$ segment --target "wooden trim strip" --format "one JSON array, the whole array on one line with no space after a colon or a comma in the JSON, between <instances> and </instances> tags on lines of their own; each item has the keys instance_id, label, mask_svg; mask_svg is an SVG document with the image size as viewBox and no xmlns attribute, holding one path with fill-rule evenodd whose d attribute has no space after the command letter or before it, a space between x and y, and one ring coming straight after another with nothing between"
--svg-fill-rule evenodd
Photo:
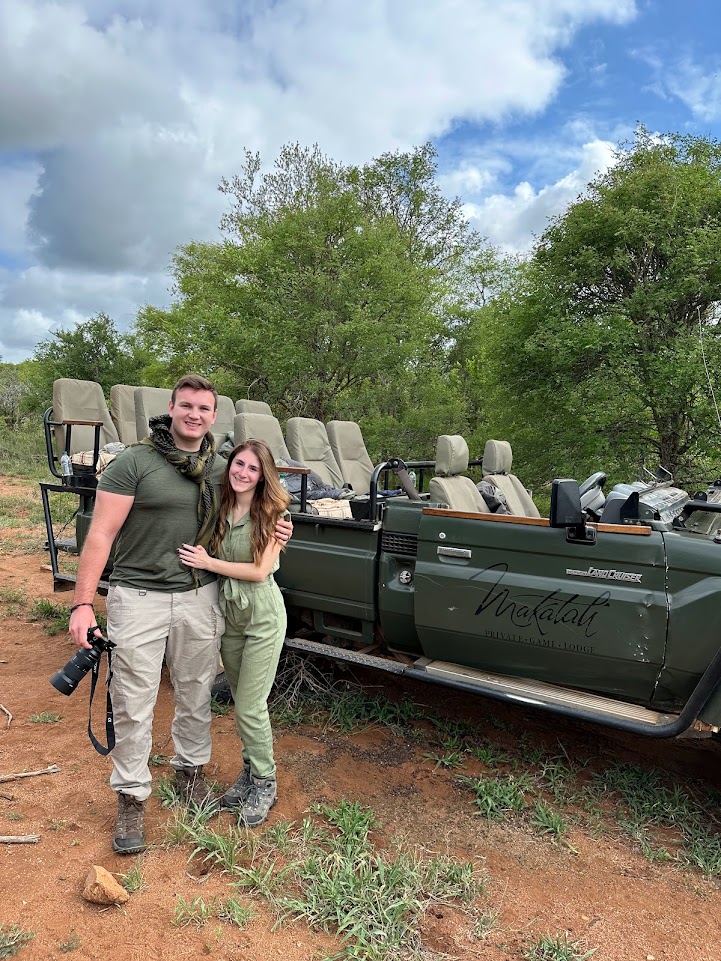
<instances>
[{"instance_id":1,"label":"wooden trim strip","mask_svg":"<svg viewBox=\"0 0 721 961\"><path fill-rule=\"evenodd\" d=\"M613 533L632 534L646 536L651 535L652 528L646 525L624 525L597 523L588 526L594 526L599 531Z\"/></svg>"},{"instance_id":2,"label":"wooden trim strip","mask_svg":"<svg viewBox=\"0 0 721 961\"><path fill-rule=\"evenodd\" d=\"M488 522L523 525L524 526L550 527L550 521L546 518L525 517L514 515L507 515L467 512L438 508L424 507L421 513L436 516L451 517ZM651 534L651 528L644 525L622 525L595 523L589 525L602 532L647 536Z\"/></svg>"}]
</instances>

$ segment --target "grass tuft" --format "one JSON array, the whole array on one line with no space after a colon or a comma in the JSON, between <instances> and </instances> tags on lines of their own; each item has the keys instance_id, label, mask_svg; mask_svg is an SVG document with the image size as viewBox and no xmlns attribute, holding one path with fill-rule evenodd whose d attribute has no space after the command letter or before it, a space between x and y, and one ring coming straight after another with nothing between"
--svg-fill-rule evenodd
<instances>
[{"instance_id":1,"label":"grass tuft","mask_svg":"<svg viewBox=\"0 0 721 961\"><path fill-rule=\"evenodd\" d=\"M219 701L213 696L210 703L211 711L215 716L223 716L227 715L233 711L233 704Z\"/></svg>"},{"instance_id":2,"label":"grass tuft","mask_svg":"<svg viewBox=\"0 0 721 961\"><path fill-rule=\"evenodd\" d=\"M666 784L660 771L644 769L631 764L615 764L603 772L597 772L586 790L592 804L602 803L606 809L610 806L621 830L639 845L643 855L653 862L673 861L679 865L695 867L708 877L721 877L721 834L712 827L716 816L702 805L688 790L678 783ZM658 833L673 829L679 849L672 851L657 842Z\"/></svg>"},{"instance_id":3,"label":"grass tuft","mask_svg":"<svg viewBox=\"0 0 721 961\"><path fill-rule=\"evenodd\" d=\"M78 933L73 930L70 933L67 939L58 943L58 949L63 953L69 953L78 949L81 945L81 939Z\"/></svg>"},{"instance_id":4,"label":"grass tuft","mask_svg":"<svg viewBox=\"0 0 721 961\"><path fill-rule=\"evenodd\" d=\"M484 891L471 863L460 864L443 855L430 855L421 849L410 849L398 843L389 850L377 851L370 836L376 822L372 811L355 802L341 801L334 805L316 803L298 828L283 833L295 859L280 867L272 849L253 866L240 868L238 885L268 899L282 921L305 920L311 927L339 933L345 945L337 957L380 961L405 956L420 949L419 920L433 904L470 903Z\"/></svg>"},{"instance_id":5,"label":"grass tuft","mask_svg":"<svg viewBox=\"0 0 721 961\"><path fill-rule=\"evenodd\" d=\"M503 819L508 813L519 813L525 809L527 805L524 790L528 787L522 779L509 774L504 777L488 778L490 777L475 778L457 774L457 781L471 788L475 796L473 802L478 809L479 813L490 821Z\"/></svg>"},{"instance_id":6,"label":"grass tuft","mask_svg":"<svg viewBox=\"0 0 721 961\"><path fill-rule=\"evenodd\" d=\"M222 832L207 827L207 824L197 822L187 825L187 838L193 842L194 848L191 857L201 854L205 854L205 860L221 868L222 872L234 875L239 873L244 862L251 859L259 843L257 837L246 830L233 825Z\"/></svg>"},{"instance_id":7,"label":"grass tuft","mask_svg":"<svg viewBox=\"0 0 721 961\"><path fill-rule=\"evenodd\" d=\"M122 885L129 893L137 893L145 888L145 880L140 863L135 864L124 874L120 874L119 878Z\"/></svg>"},{"instance_id":8,"label":"grass tuft","mask_svg":"<svg viewBox=\"0 0 721 961\"><path fill-rule=\"evenodd\" d=\"M30 942L35 936L35 932L27 931L13 924L0 924L0 959L7 959L13 957L19 950Z\"/></svg>"},{"instance_id":9,"label":"grass tuft","mask_svg":"<svg viewBox=\"0 0 721 961\"><path fill-rule=\"evenodd\" d=\"M251 905L244 905L234 896L220 902L217 907L217 917L221 920L226 921L237 926L239 929L244 929L252 918L255 917L255 913Z\"/></svg>"},{"instance_id":10,"label":"grass tuft","mask_svg":"<svg viewBox=\"0 0 721 961\"><path fill-rule=\"evenodd\" d=\"M543 935L535 942L524 950L523 958L527 961L585 961L594 954L597 948L586 949L585 951L580 940L570 941L565 933L561 935Z\"/></svg>"},{"instance_id":11,"label":"grass tuft","mask_svg":"<svg viewBox=\"0 0 721 961\"><path fill-rule=\"evenodd\" d=\"M30 723L43 724L52 724L57 723L63 720L63 716L53 711L46 711L30 716Z\"/></svg>"},{"instance_id":12,"label":"grass tuft","mask_svg":"<svg viewBox=\"0 0 721 961\"><path fill-rule=\"evenodd\" d=\"M567 824L563 817L540 799L536 801L530 819L532 825L539 834L552 837L556 841L561 841L568 828Z\"/></svg>"},{"instance_id":13,"label":"grass tuft","mask_svg":"<svg viewBox=\"0 0 721 961\"><path fill-rule=\"evenodd\" d=\"M172 921L173 925L182 927L192 924L199 926L203 925L213 918L215 911L215 898L207 903L199 896L188 901L183 897L177 894L174 910L174 915Z\"/></svg>"},{"instance_id":14,"label":"grass tuft","mask_svg":"<svg viewBox=\"0 0 721 961\"><path fill-rule=\"evenodd\" d=\"M51 636L61 633L67 633L69 628L70 610L69 606L57 604L47 599L41 599L34 602L29 615L32 621L42 621L45 632Z\"/></svg>"}]
</instances>

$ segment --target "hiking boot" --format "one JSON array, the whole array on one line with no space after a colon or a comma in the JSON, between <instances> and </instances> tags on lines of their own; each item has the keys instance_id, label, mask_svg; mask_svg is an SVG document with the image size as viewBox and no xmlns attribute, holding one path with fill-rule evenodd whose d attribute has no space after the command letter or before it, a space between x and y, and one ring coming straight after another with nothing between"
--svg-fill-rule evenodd
<instances>
[{"instance_id":1,"label":"hiking boot","mask_svg":"<svg viewBox=\"0 0 721 961\"><path fill-rule=\"evenodd\" d=\"M198 808L209 809L216 807L217 801L210 786L203 775L203 765L194 767L177 768L175 774L175 784L181 799L184 803L193 805Z\"/></svg>"},{"instance_id":2,"label":"hiking boot","mask_svg":"<svg viewBox=\"0 0 721 961\"><path fill-rule=\"evenodd\" d=\"M145 850L144 817L144 802L130 795L118 792L118 812L112 846L114 851L121 854L136 854Z\"/></svg>"},{"instance_id":3,"label":"hiking boot","mask_svg":"<svg viewBox=\"0 0 721 961\"><path fill-rule=\"evenodd\" d=\"M271 807L276 803L276 778L258 778L251 775L249 792L240 812L240 820L246 827L257 827L266 821Z\"/></svg>"},{"instance_id":4,"label":"hiking boot","mask_svg":"<svg viewBox=\"0 0 721 961\"><path fill-rule=\"evenodd\" d=\"M241 808L247 799L251 788L251 781L250 766L245 763L243 769L233 785L223 794L221 801L221 807L224 809L234 809Z\"/></svg>"}]
</instances>

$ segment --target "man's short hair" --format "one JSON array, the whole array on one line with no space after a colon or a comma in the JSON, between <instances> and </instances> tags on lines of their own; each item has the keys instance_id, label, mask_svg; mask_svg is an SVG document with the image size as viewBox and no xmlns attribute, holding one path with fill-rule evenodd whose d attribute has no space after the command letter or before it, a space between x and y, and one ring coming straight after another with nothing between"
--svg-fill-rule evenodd
<instances>
[{"instance_id":1,"label":"man's short hair","mask_svg":"<svg viewBox=\"0 0 721 961\"><path fill-rule=\"evenodd\" d=\"M186 374L177 381L173 388L171 398L171 402L174 406L177 392L182 389L187 388L195 390L203 390L211 392L214 397L214 409L217 409L218 395L217 391L211 382L202 376L197 374Z\"/></svg>"}]
</instances>

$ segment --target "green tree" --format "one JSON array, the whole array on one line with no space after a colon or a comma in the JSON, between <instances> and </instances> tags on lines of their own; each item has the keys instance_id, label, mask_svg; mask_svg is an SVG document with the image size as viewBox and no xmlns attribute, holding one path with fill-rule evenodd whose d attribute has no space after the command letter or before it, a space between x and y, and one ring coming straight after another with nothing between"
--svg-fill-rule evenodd
<instances>
[{"instance_id":1,"label":"green tree","mask_svg":"<svg viewBox=\"0 0 721 961\"><path fill-rule=\"evenodd\" d=\"M107 398L111 386L118 383L133 384L142 384L143 369L148 361L149 355L138 347L133 336L119 333L113 320L104 313L100 312L71 330L57 330L36 346L29 374L38 407L47 407L51 402L53 381L59 378L71 378L94 381L101 385Z\"/></svg>"},{"instance_id":2,"label":"green tree","mask_svg":"<svg viewBox=\"0 0 721 961\"><path fill-rule=\"evenodd\" d=\"M448 199L442 193L436 181L437 167L437 152L430 142L408 151L387 152L362 167L351 168L348 175L350 182L357 185L364 206L371 217L392 216L404 238L409 255L415 262L440 268L449 280L457 269L468 262L483 243L478 234L471 229L463 213L460 198Z\"/></svg>"},{"instance_id":3,"label":"green tree","mask_svg":"<svg viewBox=\"0 0 721 961\"><path fill-rule=\"evenodd\" d=\"M389 155L362 168L340 166L314 149L295 145L284 147L270 172L262 174L260 156L248 153L240 173L219 187L230 199L230 208L221 223L224 242L184 245L174 257L175 302L168 311L146 306L139 314L136 328L141 341L156 348L157 364L172 372L191 366L213 377L222 390L234 396L257 396L269 401L279 416L305 415L327 420L340 415L365 420L374 453L409 453L405 445L419 442L428 450L436 433L457 428L463 419L463 398L448 379L448 404L440 396L450 346L447 313L450 273L473 240L456 202L445 201L433 183L434 155L425 149L416 155ZM400 436L398 417L417 421L424 394L436 396L424 431L415 426L391 448L390 422ZM439 422L455 412L455 422Z\"/></svg>"},{"instance_id":4,"label":"green tree","mask_svg":"<svg viewBox=\"0 0 721 961\"><path fill-rule=\"evenodd\" d=\"M9 363L0 363L0 418L6 427L16 430L20 427L25 415L25 405L31 390L30 386L23 377L21 371L21 366Z\"/></svg>"},{"instance_id":5,"label":"green tree","mask_svg":"<svg viewBox=\"0 0 721 961\"><path fill-rule=\"evenodd\" d=\"M640 127L633 142L618 151L615 165L588 185L587 192L550 225L541 238L529 263L516 272L511 293L486 306L476 336L486 361L481 377L492 412L490 425L513 435L533 465L533 481L599 469L622 473L661 463L685 483L699 478L721 451L719 422L712 392L718 396L721 343L718 325L718 305L721 300L721 145L712 139L671 135L657 139Z\"/></svg>"}]
</instances>

